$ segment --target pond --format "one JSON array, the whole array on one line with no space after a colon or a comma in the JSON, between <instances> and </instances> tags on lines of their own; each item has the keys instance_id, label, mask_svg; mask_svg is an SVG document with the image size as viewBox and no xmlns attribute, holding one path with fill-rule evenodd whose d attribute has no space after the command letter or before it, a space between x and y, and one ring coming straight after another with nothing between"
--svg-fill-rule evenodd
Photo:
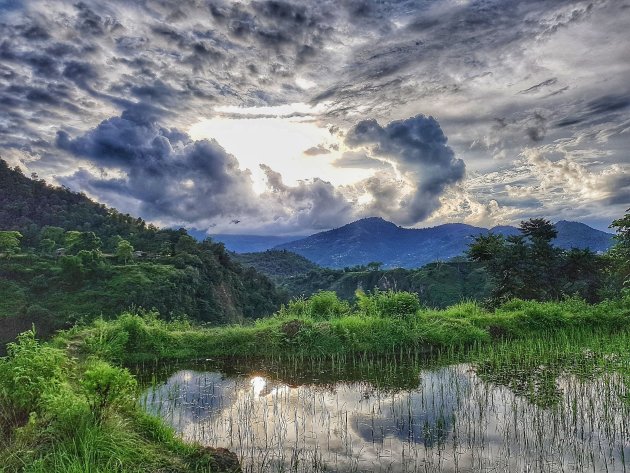
<instances>
[{"instance_id":1,"label":"pond","mask_svg":"<svg viewBox=\"0 0 630 473\"><path fill-rule=\"evenodd\" d=\"M394 362L389 361L347 366L295 362L289 366L236 363L210 363L189 367L175 366L165 367L144 392L140 399L146 410L163 418L185 439L208 446L229 448L239 456L244 472L304 471L379 472L630 472L630 410L622 382L613 374L601 374L592 379L580 379L572 375L558 376L553 387L557 395L552 405L541 405L536 399L486 380L469 363L437 366L431 364Z\"/></svg>"}]
</instances>

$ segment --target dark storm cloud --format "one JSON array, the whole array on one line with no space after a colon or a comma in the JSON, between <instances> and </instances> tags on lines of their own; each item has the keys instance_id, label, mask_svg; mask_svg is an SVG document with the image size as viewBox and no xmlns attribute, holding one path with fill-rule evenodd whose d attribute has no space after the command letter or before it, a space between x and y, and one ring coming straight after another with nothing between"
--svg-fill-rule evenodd
<instances>
[{"instance_id":1,"label":"dark storm cloud","mask_svg":"<svg viewBox=\"0 0 630 473\"><path fill-rule=\"evenodd\" d=\"M120 116L106 120L88 133L73 139L65 132L59 131L57 143L60 148L88 161L104 171L104 177L84 170L63 178L63 182L75 188L82 188L95 195L121 201L133 201L142 215L163 221L198 222L208 218L247 214L252 211L255 200L252 192L250 174L238 169L238 162L214 140L193 141L186 134L174 129L164 128L133 113L124 113ZM108 173L114 176L122 173L123 177L107 177Z\"/></svg>"},{"instance_id":2,"label":"dark storm cloud","mask_svg":"<svg viewBox=\"0 0 630 473\"><path fill-rule=\"evenodd\" d=\"M555 125L559 127L563 127L596 120L610 120L611 115L616 116L626 111L630 106L630 91L626 94L620 95L606 95L589 101L585 104L579 107L578 112L571 116L559 120Z\"/></svg>"},{"instance_id":3,"label":"dark storm cloud","mask_svg":"<svg viewBox=\"0 0 630 473\"><path fill-rule=\"evenodd\" d=\"M539 113L534 113L532 117L528 121L526 131L527 136L534 142L542 141L545 137L547 130L547 120L544 116Z\"/></svg>"},{"instance_id":4,"label":"dark storm cloud","mask_svg":"<svg viewBox=\"0 0 630 473\"><path fill-rule=\"evenodd\" d=\"M420 115L408 119L393 121L383 127L374 120L365 120L360 122L347 133L345 141L349 147L366 147L372 156L390 160L407 181L415 187L408 201L400 208L397 220L403 224L414 224L423 220L440 206L439 199L446 187L462 180L465 174L465 166L463 160L455 158L454 152L447 144L447 139L437 121L432 117Z\"/></svg>"}]
</instances>

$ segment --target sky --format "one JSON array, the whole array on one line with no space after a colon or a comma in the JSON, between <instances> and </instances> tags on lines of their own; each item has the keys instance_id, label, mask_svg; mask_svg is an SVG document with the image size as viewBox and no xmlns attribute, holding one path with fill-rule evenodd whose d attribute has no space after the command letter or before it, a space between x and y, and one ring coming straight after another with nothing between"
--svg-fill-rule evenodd
<instances>
[{"instance_id":1,"label":"sky","mask_svg":"<svg viewBox=\"0 0 630 473\"><path fill-rule=\"evenodd\" d=\"M153 0L0 0L0 155L9 164L160 226L183 226L215 233L301 235L334 228L364 217L379 216L404 227L425 227L457 221L482 226L513 224L531 217L582 221L603 230L630 205L630 0L305 0L301 1Z\"/></svg>"}]
</instances>

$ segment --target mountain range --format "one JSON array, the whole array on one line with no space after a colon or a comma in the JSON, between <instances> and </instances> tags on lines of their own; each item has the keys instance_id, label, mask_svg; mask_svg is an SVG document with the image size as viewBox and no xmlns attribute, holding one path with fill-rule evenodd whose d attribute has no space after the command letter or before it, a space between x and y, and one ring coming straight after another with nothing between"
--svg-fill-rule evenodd
<instances>
[{"instance_id":1,"label":"mountain range","mask_svg":"<svg viewBox=\"0 0 630 473\"><path fill-rule=\"evenodd\" d=\"M304 238L296 237L291 241L277 243L277 237L270 237L246 235L213 235L213 239L224 242L228 250L236 252L249 252L262 251L270 248L294 252L324 267L337 268L366 264L375 261L382 262L385 268L410 268L419 267L434 261L443 261L462 255L475 236L490 232L502 234L506 236L520 233L514 226L499 226L489 229L461 223L451 223L430 228L414 229L400 227L381 218L372 217L362 219L335 229L314 234ZM580 222L560 221L555 224L558 234L553 245L566 249L573 248L589 248L594 251L605 251L613 244L613 235L593 228Z\"/></svg>"}]
</instances>

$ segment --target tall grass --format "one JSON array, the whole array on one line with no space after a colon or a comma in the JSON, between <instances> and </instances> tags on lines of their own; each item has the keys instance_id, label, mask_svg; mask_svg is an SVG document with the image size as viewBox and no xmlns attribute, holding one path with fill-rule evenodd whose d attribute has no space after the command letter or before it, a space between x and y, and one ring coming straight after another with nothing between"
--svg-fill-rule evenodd
<instances>
[{"instance_id":1,"label":"tall grass","mask_svg":"<svg viewBox=\"0 0 630 473\"><path fill-rule=\"evenodd\" d=\"M339 300L333 293L323 293L291 302L272 317L259 320L252 324L212 328L197 327L181 322L170 323L159 319L156 315L126 313L112 321L99 320L87 327L64 334L66 341L80 335L84 352L110 360L125 363L162 359L185 359L224 356L272 357L285 355L314 356L359 353L383 354L404 352L427 353L494 343L498 340L509 340L537 337L551 333L583 330L616 332L630 329L630 300L607 301L593 306L575 298L552 302L511 301L490 312L475 302L465 302L443 310L421 309L414 294L376 292L368 295L360 294L355 307Z\"/></svg>"},{"instance_id":2,"label":"tall grass","mask_svg":"<svg viewBox=\"0 0 630 473\"><path fill-rule=\"evenodd\" d=\"M0 438L0 471L7 472L68 473L117 472L121 473L167 471L177 472L210 471L213 460L212 454L198 446L184 444L159 420L144 413L136 403L138 393L135 380L129 371L93 357L82 359L73 358L65 351L37 341L31 330L21 335L17 341L9 346L7 357L0 359L0 431L4 434Z\"/></svg>"}]
</instances>

